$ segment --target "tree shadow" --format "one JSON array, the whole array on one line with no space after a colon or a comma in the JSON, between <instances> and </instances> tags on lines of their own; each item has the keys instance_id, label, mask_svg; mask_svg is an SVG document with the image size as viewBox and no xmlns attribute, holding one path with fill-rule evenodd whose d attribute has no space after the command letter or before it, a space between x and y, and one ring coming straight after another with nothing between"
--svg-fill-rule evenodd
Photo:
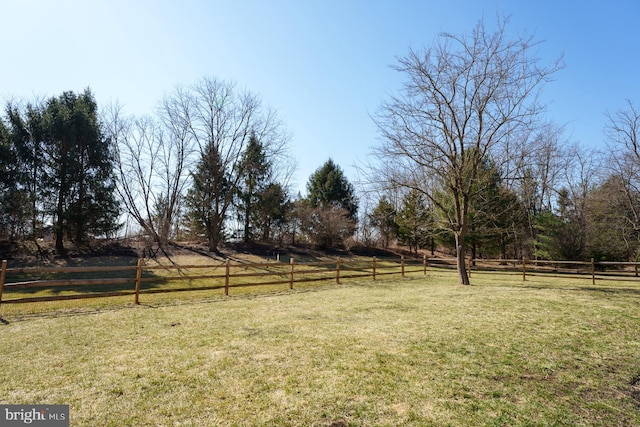
<instances>
[{"instance_id":1,"label":"tree shadow","mask_svg":"<svg viewBox=\"0 0 640 427\"><path fill-rule=\"evenodd\" d=\"M577 285L573 286L561 285L530 285L513 285L512 287L520 289L556 290L565 290L592 293L599 293L617 295L629 295L640 296L640 287L613 287L609 285L597 286L589 285L585 286Z\"/></svg>"}]
</instances>

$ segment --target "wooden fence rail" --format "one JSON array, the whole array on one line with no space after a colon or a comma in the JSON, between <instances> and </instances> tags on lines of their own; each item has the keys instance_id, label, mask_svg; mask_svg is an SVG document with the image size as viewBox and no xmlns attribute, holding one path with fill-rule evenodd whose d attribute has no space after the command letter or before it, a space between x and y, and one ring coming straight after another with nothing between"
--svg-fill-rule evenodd
<instances>
[{"instance_id":1,"label":"wooden fence rail","mask_svg":"<svg viewBox=\"0 0 640 427\"><path fill-rule=\"evenodd\" d=\"M381 276L396 275L403 277L410 273L422 273L426 275L429 268L455 268L455 259L429 258L403 258L383 259L338 259L331 261L296 263L292 257L288 263L273 262L263 263L233 263L229 260L219 264L203 265L186 265L146 266L140 258L135 266L99 267L63 267L9 268L6 260L2 262L0 272L0 304L10 304L133 295L135 304L140 304L140 295L175 292L200 291L224 289L224 295L228 296L232 288L284 285L293 290L296 284L317 282L332 281L339 285L345 279L368 278L378 280ZM594 285L597 277L614 274L626 276L638 277L638 262L598 262L529 260L519 259L469 259L469 272L481 270L498 271L521 271L523 280L527 281L527 275L542 274L589 274ZM131 272L129 277L93 277L97 275L109 276ZM53 294L36 294L42 290L47 290ZM51 278L57 275L74 276L63 278ZM7 299L8 294L15 297ZM176 281L178 285L169 285Z\"/></svg>"},{"instance_id":2,"label":"wooden fence rail","mask_svg":"<svg viewBox=\"0 0 640 427\"><path fill-rule=\"evenodd\" d=\"M229 259L220 264L200 265L162 265L146 266L140 258L135 266L99 267L61 267L9 268L7 261L3 261L0 273L0 304L10 304L134 295L134 304L140 304L140 295L149 294L224 289L225 296L229 295L230 289L244 287L285 285L292 290L296 284L336 280L337 285L344 279L371 277L375 279L381 275L400 274L403 278L406 273L421 271L426 274L426 259L405 261L406 258L377 260L374 256L373 260L343 260L297 263L291 258L289 263L232 263ZM35 293L39 290L46 290L55 294L27 296L21 294L28 292ZM130 271L129 277L92 277L98 275L109 276ZM181 282L183 286L166 286L172 282ZM421 268L406 270L407 263ZM13 277L13 281L6 281L9 276ZM11 294L18 297L6 299ZM75 276L61 278L57 276Z\"/></svg>"}]
</instances>

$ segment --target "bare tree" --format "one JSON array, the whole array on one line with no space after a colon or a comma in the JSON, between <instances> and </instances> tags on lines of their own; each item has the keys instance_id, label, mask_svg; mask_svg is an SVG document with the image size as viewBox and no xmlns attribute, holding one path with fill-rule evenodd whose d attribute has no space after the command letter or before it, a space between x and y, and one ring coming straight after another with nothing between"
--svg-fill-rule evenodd
<instances>
[{"instance_id":1,"label":"bare tree","mask_svg":"<svg viewBox=\"0 0 640 427\"><path fill-rule=\"evenodd\" d=\"M575 208L580 212L580 216L583 216L586 209L586 205L590 192L603 183L603 173L602 153L595 150L588 149L578 146L574 146L571 151L571 159L565 172L568 190L571 198L574 202Z\"/></svg>"},{"instance_id":2,"label":"bare tree","mask_svg":"<svg viewBox=\"0 0 640 427\"><path fill-rule=\"evenodd\" d=\"M553 212L560 191L569 185L567 171L575 171L572 163L575 159L574 154L578 147L571 145L564 135L564 127L550 122L541 124L529 132L519 135L519 139L515 141L510 141L505 150L505 156L502 168L503 181L508 189L513 191L517 194L526 210L526 215L528 235L521 241L524 253L534 248L524 244L527 240L535 245L537 234L535 225L536 219L540 214ZM535 250L530 254L535 256Z\"/></svg>"},{"instance_id":3,"label":"bare tree","mask_svg":"<svg viewBox=\"0 0 640 427\"><path fill-rule=\"evenodd\" d=\"M315 245L322 248L332 248L345 244L349 237L353 236L356 228L356 222L351 216L348 210L335 204L323 205L313 207L307 203L307 206L297 211L300 219L302 233L306 237Z\"/></svg>"},{"instance_id":4,"label":"bare tree","mask_svg":"<svg viewBox=\"0 0 640 427\"><path fill-rule=\"evenodd\" d=\"M255 137L264 148L266 159L274 164L283 165L282 159L287 157L287 146L289 137L274 111L263 106L258 96L246 91L239 91L234 83L206 77L189 88L179 88L162 102L162 119L168 129L175 129L176 133L186 132L185 136L191 139L199 151L199 174L200 185L193 187L189 201L194 219L203 229L208 238L210 251L215 251L222 237L226 219L235 197L242 179L246 162L242 162L242 156L251 138ZM291 175L291 170L284 168L275 169L288 179Z\"/></svg>"},{"instance_id":5,"label":"bare tree","mask_svg":"<svg viewBox=\"0 0 640 427\"><path fill-rule=\"evenodd\" d=\"M177 126L164 128L162 124L150 117L137 118L124 116L120 107L116 105L108 108L104 115L105 128L115 150L118 182L117 191L129 215L160 248L164 248L169 240L172 226L176 222L185 187L188 181L187 164L193 153L193 144L186 129Z\"/></svg>"},{"instance_id":6,"label":"bare tree","mask_svg":"<svg viewBox=\"0 0 640 427\"><path fill-rule=\"evenodd\" d=\"M564 136L564 128L553 123L543 123L535 131L525 135L523 139L518 141L509 150L505 159L508 163L503 166L504 181L509 188L517 192L523 201L531 217L541 212L552 210L555 198L566 177L566 172L570 167L572 155L576 148L568 143Z\"/></svg>"},{"instance_id":7,"label":"bare tree","mask_svg":"<svg viewBox=\"0 0 640 427\"><path fill-rule=\"evenodd\" d=\"M629 182L628 175L620 174L613 172L602 184L590 192L586 209L588 254L598 260L612 260L633 261L637 260L640 246L640 230L638 226L638 213L640 209L640 194Z\"/></svg>"},{"instance_id":8,"label":"bare tree","mask_svg":"<svg viewBox=\"0 0 640 427\"><path fill-rule=\"evenodd\" d=\"M611 157L609 161L612 175L617 177L618 182L622 184L627 206L630 212L629 218L635 231L640 231L640 211L638 207L638 196L640 192L640 112L631 101L627 100L627 109L621 110L614 114L607 114L608 122L605 128L605 134L609 140Z\"/></svg>"},{"instance_id":9,"label":"bare tree","mask_svg":"<svg viewBox=\"0 0 640 427\"><path fill-rule=\"evenodd\" d=\"M630 100L626 100L628 109L624 110L619 110L615 115L607 113L608 123L605 128L605 133L612 144L617 148L623 148L626 155L631 155L634 162L640 163L640 112Z\"/></svg>"},{"instance_id":10,"label":"bare tree","mask_svg":"<svg viewBox=\"0 0 640 427\"><path fill-rule=\"evenodd\" d=\"M450 212L447 224L456 241L459 284L470 284L465 265L465 239L469 226L469 210L476 192L484 179L481 164L487 157L496 159L505 153L505 144L518 134L532 128L543 109L537 97L542 87L560 66L560 59L549 66L540 66L534 50L538 44L525 34L509 40L506 33L507 20L502 20L494 33L487 31L483 22L479 22L470 35L442 34L431 48L421 52L410 50L407 56L399 58L396 69L407 77L402 94L383 103L375 119L382 136L382 142L374 152L386 169L394 172L389 183L419 190L444 212ZM437 195L438 191L447 193L453 205L452 211L442 205Z\"/></svg>"},{"instance_id":11,"label":"bare tree","mask_svg":"<svg viewBox=\"0 0 640 427\"><path fill-rule=\"evenodd\" d=\"M178 87L159 103L158 120L151 117L137 118L124 116L120 107L112 105L104 114L105 127L115 149L117 160L118 192L129 214L161 249L166 245L179 221L188 186L192 183L196 164L215 158L215 165L205 165L204 170L212 172L207 186L212 196L199 201L210 200L209 206L198 206L199 223L209 223L205 230L212 250L216 248L223 230L227 212L231 207L242 173L242 154L251 136L255 136L265 148L266 155L274 166L273 173L285 188L293 172L293 166L288 151L289 136L274 111L263 107L258 97L250 93L237 91L235 84L205 77L191 87Z\"/></svg>"}]
</instances>

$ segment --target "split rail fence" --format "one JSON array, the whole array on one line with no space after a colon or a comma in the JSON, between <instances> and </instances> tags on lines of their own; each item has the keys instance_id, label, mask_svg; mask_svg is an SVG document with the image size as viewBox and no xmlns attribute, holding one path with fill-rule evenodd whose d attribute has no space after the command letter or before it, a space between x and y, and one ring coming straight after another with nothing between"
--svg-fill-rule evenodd
<instances>
[{"instance_id":1,"label":"split rail fence","mask_svg":"<svg viewBox=\"0 0 640 427\"><path fill-rule=\"evenodd\" d=\"M234 263L229 260L221 264L209 265L145 265L141 258L135 266L99 267L46 267L10 268L7 261L2 261L0 272L0 305L121 296L131 296L135 304L140 304L141 295L158 293L223 290L226 297L235 288L264 286L285 287L292 290L302 283L334 281L341 285L341 280L357 278L370 278L376 281L380 276L397 275L404 277L412 272L426 275L429 269L455 268L455 259L402 257L390 259L337 259L333 261L296 263L292 257L289 263L274 262L258 263ZM522 275L523 282L527 280L527 276L545 274L567 274L588 276L594 285L597 279L633 280L638 277L638 262L604 262L523 260L469 260L469 274L475 274L480 271L507 271Z\"/></svg>"},{"instance_id":2,"label":"split rail fence","mask_svg":"<svg viewBox=\"0 0 640 427\"><path fill-rule=\"evenodd\" d=\"M370 260L356 261L338 259L333 261L296 263L292 257L289 263L272 262L260 263L234 263L229 260L222 264L200 265L144 265L143 259L139 259L136 266L98 267L43 267L9 268L7 261L2 261L0 273L0 304L11 304L122 296L132 296L134 304L139 304L141 295L159 293L199 291L223 289L226 297L233 288L285 285L289 290L302 283L334 281L339 285L343 279L370 277L375 281L378 277L394 274L404 276L409 273L421 272L426 274L427 261L402 258L379 260L374 257Z\"/></svg>"}]
</instances>

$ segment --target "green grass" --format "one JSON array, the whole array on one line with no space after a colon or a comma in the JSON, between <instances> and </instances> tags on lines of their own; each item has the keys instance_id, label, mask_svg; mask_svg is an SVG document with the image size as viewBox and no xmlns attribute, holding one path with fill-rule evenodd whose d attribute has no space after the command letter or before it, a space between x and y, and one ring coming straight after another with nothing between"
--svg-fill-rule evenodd
<instances>
[{"instance_id":1,"label":"green grass","mask_svg":"<svg viewBox=\"0 0 640 427\"><path fill-rule=\"evenodd\" d=\"M371 280L272 294L231 297L180 303L167 301L69 316L61 313L29 317L6 318L0 329L0 403L71 404L71 426L179 426L292 425L326 426L336 423L357 426L457 426L640 425L640 284L599 281L595 287L586 279L531 277L523 284L519 275L472 273L473 287L457 286L455 272L431 270L427 278Z\"/></svg>"}]
</instances>

